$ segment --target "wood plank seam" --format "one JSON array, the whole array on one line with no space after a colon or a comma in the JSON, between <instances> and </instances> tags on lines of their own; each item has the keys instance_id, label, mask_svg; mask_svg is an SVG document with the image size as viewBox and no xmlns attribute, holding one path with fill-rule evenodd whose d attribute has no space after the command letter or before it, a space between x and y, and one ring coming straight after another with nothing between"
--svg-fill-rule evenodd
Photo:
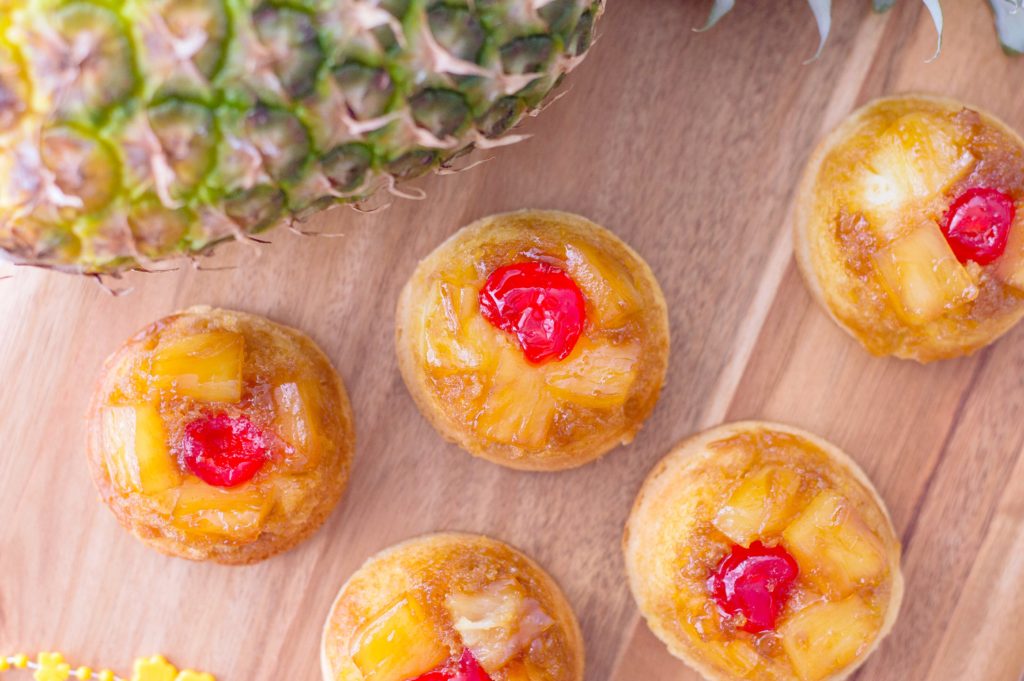
<instances>
[{"instance_id":1,"label":"wood plank seam","mask_svg":"<svg viewBox=\"0 0 1024 681\"><path fill-rule=\"evenodd\" d=\"M992 526L1009 491L1007 490L1013 478L1012 474L1024 461L1024 443L1018 443L1016 456L1013 462L1009 465L1010 475L1004 476L1004 483L1001 487L1000 493L996 496L997 502L991 506L986 518L981 540L979 544L979 553L982 552L989 539L992 532ZM963 596L964 589L971 581L971 576L983 567L980 563L972 563L971 567L964 579L960 581L960 588L954 605L950 612L955 616L959 611ZM942 657L937 654L926 678L931 679L942 661ZM950 636L953 632L952 627L947 629L938 650L946 650Z\"/></svg>"},{"instance_id":2,"label":"wood plank seam","mask_svg":"<svg viewBox=\"0 0 1024 681\"><path fill-rule=\"evenodd\" d=\"M930 496L935 481L950 448L951 443L964 414L967 403L991 357L991 346L980 352L973 371L966 387L961 394L940 448L934 464L929 472L921 493L915 502L901 537L904 557L908 553L916 533L922 508Z\"/></svg>"}]
</instances>

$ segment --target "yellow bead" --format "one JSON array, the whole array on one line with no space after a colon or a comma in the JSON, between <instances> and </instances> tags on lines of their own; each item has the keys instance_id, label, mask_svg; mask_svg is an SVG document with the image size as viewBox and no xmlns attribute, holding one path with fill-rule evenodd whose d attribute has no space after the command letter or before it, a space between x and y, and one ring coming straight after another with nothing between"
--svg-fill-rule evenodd
<instances>
[{"instance_id":1,"label":"yellow bead","mask_svg":"<svg viewBox=\"0 0 1024 681\"><path fill-rule=\"evenodd\" d=\"M70 678L71 671L70 667L65 661L61 653L53 652L41 652L38 656L35 671L33 675L36 681L66 681Z\"/></svg>"},{"instance_id":2,"label":"yellow bead","mask_svg":"<svg viewBox=\"0 0 1024 681\"><path fill-rule=\"evenodd\" d=\"M7 671L10 667L10 663L6 656L0 656L0 672Z\"/></svg>"},{"instance_id":3,"label":"yellow bead","mask_svg":"<svg viewBox=\"0 0 1024 681\"><path fill-rule=\"evenodd\" d=\"M80 681L89 681L92 677L92 669L86 666L82 666L76 669L75 674Z\"/></svg>"},{"instance_id":4,"label":"yellow bead","mask_svg":"<svg viewBox=\"0 0 1024 681\"><path fill-rule=\"evenodd\" d=\"M20 669L24 669L28 667L29 658L24 654L18 654L13 657L12 663L14 667Z\"/></svg>"},{"instance_id":5,"label":"yellow bead","mask_svg":"<svg viewBox=\"0 0 1024 681\"><path fill-rule=\"evenodd\" d=\"M108 669L106 669L99 672L98 677L98 681L114 681L115 677L114 672Z\"/></svg>"}]
</instances>

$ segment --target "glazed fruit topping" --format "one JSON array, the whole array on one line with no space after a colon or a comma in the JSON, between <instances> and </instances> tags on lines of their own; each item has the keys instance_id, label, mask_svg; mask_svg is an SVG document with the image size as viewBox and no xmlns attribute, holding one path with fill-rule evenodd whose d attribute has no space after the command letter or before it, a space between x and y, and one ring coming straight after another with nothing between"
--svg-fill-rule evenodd
<instances>
[{"instance_id":1,"label":"glazed fruit topping","mask_svg":"<svg viewBox=\"0 0 1024 681\"><path fill-rule=\"evenodd\" d=\"M998 259L1004 252L1015 215L1015 206L1012 198L1005 193L994 188L974 187L960 194L952 203L942 222L942 230L951 248L959 261L965 264L969 261L974 261L981 265L986 265Z\"/></svg>"},{"instance_id":2,"label":"glazed fruit topping","mask_svg":"<svg viewBox=\"0 0 1024 681\"><path fill-rule=\"evenodd\" d=\"M261 430L245 417L232 418L222 413L198 418L187 425L183 442L184 461L189 470L209 485L221 487L234 487L251 479L268 460L268 448L266 438Z\"/></svg>"},{"instance_id":3,"label":"glazed fruit topping","mask_svg":"<svg viewBox=\"0 0 1024 681\"><path fill-rule=\"evenodd\" d=\"M781 545L769 547L756 540L747 548L735 544L730 554L721 561L708 581L714 600L722 611L730 617L736 618L738 627L752 633L774 630L778 616L788 597L790 589L798 574L798 564Z\"/></svg>"},{"instance_id":4,"label":"glazed fruit topping","mask_svg":"<svg viewBox=\"0 0 1024 681\"><path fill-rule=\"evenodd\" d=\"M457 663L449 668L433 671L419 677L412 681L491 681L491 678L481 666L470 651L466 649Z\"/></svg>"},{"instance_id":5,"label":"glazed fruit topping","mask_svg":"<svg viewBox=\"0 0 1024 681\"><path fill-rule=\"evenodd\" d=\"M565 359L573 350L583 329L585 318L585 302L580 288L563 270L542 262L526 261L501 267L490 275L480 292L480 308L485 319L497 328L515 334L526 357L530 362L539 363L549 359Z\"/></svg>"}]
</instances>

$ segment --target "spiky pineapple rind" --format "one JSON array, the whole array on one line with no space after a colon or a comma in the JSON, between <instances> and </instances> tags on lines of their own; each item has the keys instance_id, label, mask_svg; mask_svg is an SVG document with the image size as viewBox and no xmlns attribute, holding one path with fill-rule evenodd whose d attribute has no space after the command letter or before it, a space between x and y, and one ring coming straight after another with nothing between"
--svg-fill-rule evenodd
<instances>
[{"instance_id":1,"label":"spiky pineapple rind","mask_svg":"<svg viewBox=\"0 0 1024 681\"><path fill-rule=\"evenodd\" d=\"M204 253L225 239L242 238L281 222L302 219L333 204L358 202L378 190L432 171L479 146L496 146L525 114L535 109L589 48L604 0L478 0L471 2L428 0L298 0L284 4L259 0L0 0L0 58L0 97L0 249L16 262L90 273L115 273L177 256Z\"/></svg>"}]
</instances>

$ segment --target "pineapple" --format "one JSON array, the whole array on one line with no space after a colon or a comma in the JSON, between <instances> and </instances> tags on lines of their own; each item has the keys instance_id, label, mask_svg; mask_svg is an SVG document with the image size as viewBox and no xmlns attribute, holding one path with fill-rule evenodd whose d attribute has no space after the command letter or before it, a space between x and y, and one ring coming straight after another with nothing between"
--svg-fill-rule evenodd
<instances>
[{"instance_id":1,"label":"pineapple","mask_svg":"<svg viewBox=\"0 0 1024 681\"><path fill-rule=\"evenodd\" d=\"M817 495L803 511L783 532L783 544L798 562L802 576L806 577L820 592L834 598L842 598L864 585L872 585L881 580L887 569L883 550L879 542L848 501L831 491L823 491Z\"/></svg>"},{"instance_id":2,"label":"pineapple","mask_svg":"<svg viewBox=\"0 0 1024 681\"><path fill-rule=\"evenodd\" d=\"M440 667L449 659L450 651L441 640L424 606L415 594L406 594L384 612L366 624L356 637L352 652L352 660L359 669L365 681L409 681Z\"/></svg>"},{"instance_id":3,"label":"pineapple","mask_svg":"<svg viewBox=\"0 0 1024 681\"><path fill-rule=\"evenodd\" d=\"M959 262L937 225L928 221L920 223L911 233L896 240L873 256L883 285L896 305L896 311L910 324L926 323L940 316L947 310L973 300L978 294L978 288L965 267Z\"/></svg>"},{"instance_id":4,"label":"pineapple","mask_svg":"<svg viewBox=\"0 0 1024 681\"><path fill-rule=\"evenodd\" d=\"M769 465L743 479L724 506L718 512L713 521L714 526L735 543L748 547L751 541L780 532L794 513L801 482L800 475L793 469L779 465Z\"/></svg>"},{"instance_id":5,"label":"pineapple","mask_svg":"<svg viewBox=\"0 0 1024 681\"><path fill-rule=\"evenodd\" d=\"M1003 282L1024 293L1024 214L1022 214L1022 206L1017 206L1017 217L1011 227L1005 252L996 268L996 274Z\"/></svg>"},{"instance_id":6,"label":"pineapple","mask_svg":"<svg viewBox=\"0 0 1024 681\"><path fill-rule=\"evenodd\" d=\"M456 285L447 281L440 281L435 284L430 298L423 308L422 354L429 366L437 373L455 373L467 371L491 372L494 368L494 355L488 350L495 344L498 333L479 313L479 293L472 285Z\"/></svg>"},{"instance_id":7,"label":"pineapple","mask_svg":"<svg viewBox=\"0 0 1024 681\"><path fill-rule=\"evenodd\" d=\"M732 640L719 642L708 642L703 649L718 666L728 670L738 678L750 678L761 665L761 656L751 643L743 640Z\"/></svg>"},{"instance_id":8,"label":"pineapple","mask_svg":"<svg viewBox=\"0 0 1024 681\"><path fill-rule=\"evenodd\" d=\"M165 428L157 408L150 404L103 407L102 415L103 449L106 453L106 466L111 479L120 489L141 491L145 494L156 494L178 486L182 479L177 463L167 448Z\"/></svg>"},{"instance_id":9,"label":"pineapple","mask_svg":"<svg viewBox=\"0 0 1024 681\"><path fill-rule=\"evenodd\" d=\"M380 189L439 168L474 147L490 147L516 140L506 134L525 114L536 110L562 77L578 64L588 49L604 0L298 0L287 4L240 0L0 0L0 249L16 262L86 273L116 273L176 256L202 254L219 242L260 232L278 223L301 219L332 204L360 201Z\"/></svg>"},{"instance_id":10,"label":"pineapple","mask_svg":"<svg viewBox=\"0 0 1024 681\"><path fill-rule=\"evenodd\" d=\"M546 366L546 383L552 394L559 399L570 401L583 406L597 408L610 408L623 404L636 377L636 369L641 348L635 344L615 345L605 342L594 342L584 337L579 340L572 354L563 361Z\"/></svg>"},{"instance_id":11,"label":"pineapple","mask_svg":"<svg viewBox=\"0 0 1024 681\"><path fill-rule=\"evenodd\" d=\"M948 117L929 113L915 112L901 116L873 142L875 147L860 178L859 204L863 207L873 229L884 243L901 236L905 227L897 218L909 203L926 201L940 194L955 180L967 171L973 163L973 156L962 146L962 138Z\"/></svg>"},{"instance_id":12,"label":"pineapple","mask_svg":"<svg viewBox=\"0 0 1024 681\"><path fill-rule=\"evenodd\" d=\"M504 681L549 681L551 677L542 670L540 670L534 665L529 665L523 661L516 661L506 667Z\"/></svg>"},{"instance_id":13,"label":"pineapple","mask_svg":"<svg viewBox=\"0 0 1024 681\"><path fill-rule=\"evenodd\" d=\"M309 478L298 475L280 475L274 478L272 486L276 506L284 517L291 518L299 518L310 514L308 488L310 484Z\"/></svg>"},{"instance_id":14,"label":"pineapple","mask_svg":"<svg viewBox=\"0 0 1024 681\"><path fill-rule=\"evenodd\" d=\"M533 640L554 624L553 620L541 608L538 602L528 597L520 584L513 579L495 582L476 593L455 593L448 596L446 605L456 630L460 635L463 643L471 652L480 665L490 674L494 674L513 658L528 648Z\"/></svg>"},{"instance_id":15,"label":"pineapple","mask_svg":"<svg viewBox=\"0 0 1024 681\"><path fill-rule=\"evenodd\" d=\"M153 385L161 390L172 390L183 396L206 402L237 402L241 399L242 385L242 367L244 352L244 338L241 334L225 331L211 331L187 336L159 345L154 354L150 371Z\"/></svg>"},{"instance_id":16,"label":"pineapple","mask_svg":"<svg viewBox=\"0 0 1024 681\"><path fill-rule=\"evenodd\" d=\"M478 432L496 442L532 449L541 447L552 424L558 404L546 387L544 374L526 361L521 350L506 339L500 339L497 363L490 390L476 421L476 428Z\"/></svg>"},{"instance_id":17,"label":"pineapple","mask_svg":"<svg viewBox=\"0 0 1024 681\"><path fill-rule=\"evenodd\" d=\"M230 489L210 486L197 477L189 476L176 491L177 501L173 511L174 524L187 533L228 537L235 541L244 542L256 539L261 531L261 523L273 507L273 500L251 484L246 484Z\"/></svg>"},{"instance_id":18,"label":"pineapple","mask_svg":"<svg viewBox=\"0 0 1024 681\"><path fill-rule=\"evenodd\" d=\"M587 313L593 314L602 328L611 329L622 326L631 314L637 310L639 295L629 272L596 249L584 243L565 244L565 255L568 274L583 292L590 308Z\"/></svg>"},{"instance_id":19,"label":"pineapple","mask_svg":"<svg viewBox=\"0 0 1024 681\"><path fill-rule=\"evenodd\" d=\"M312 468L318 464L320 448L315 445L320 435L321 407L319 396L319 387L304 380L276 385L272 391L275 408L274 431L293 448L295 454L301 453L305 455L300 463L302 468Z\"/></svg>"},{"instance_id":20,"label":"pineapple","mask_svg":"<svg viewBox=\"0 0 1024 681\"><path fill-rule=\"evenodd\" d=\"M798 612L780 626L783 649L801 681L818 681L828 677L849 665L870 646L878 629L877 617L859 596L853 595L839 602L817 601Z\"/></svg>"}]
</instances>

